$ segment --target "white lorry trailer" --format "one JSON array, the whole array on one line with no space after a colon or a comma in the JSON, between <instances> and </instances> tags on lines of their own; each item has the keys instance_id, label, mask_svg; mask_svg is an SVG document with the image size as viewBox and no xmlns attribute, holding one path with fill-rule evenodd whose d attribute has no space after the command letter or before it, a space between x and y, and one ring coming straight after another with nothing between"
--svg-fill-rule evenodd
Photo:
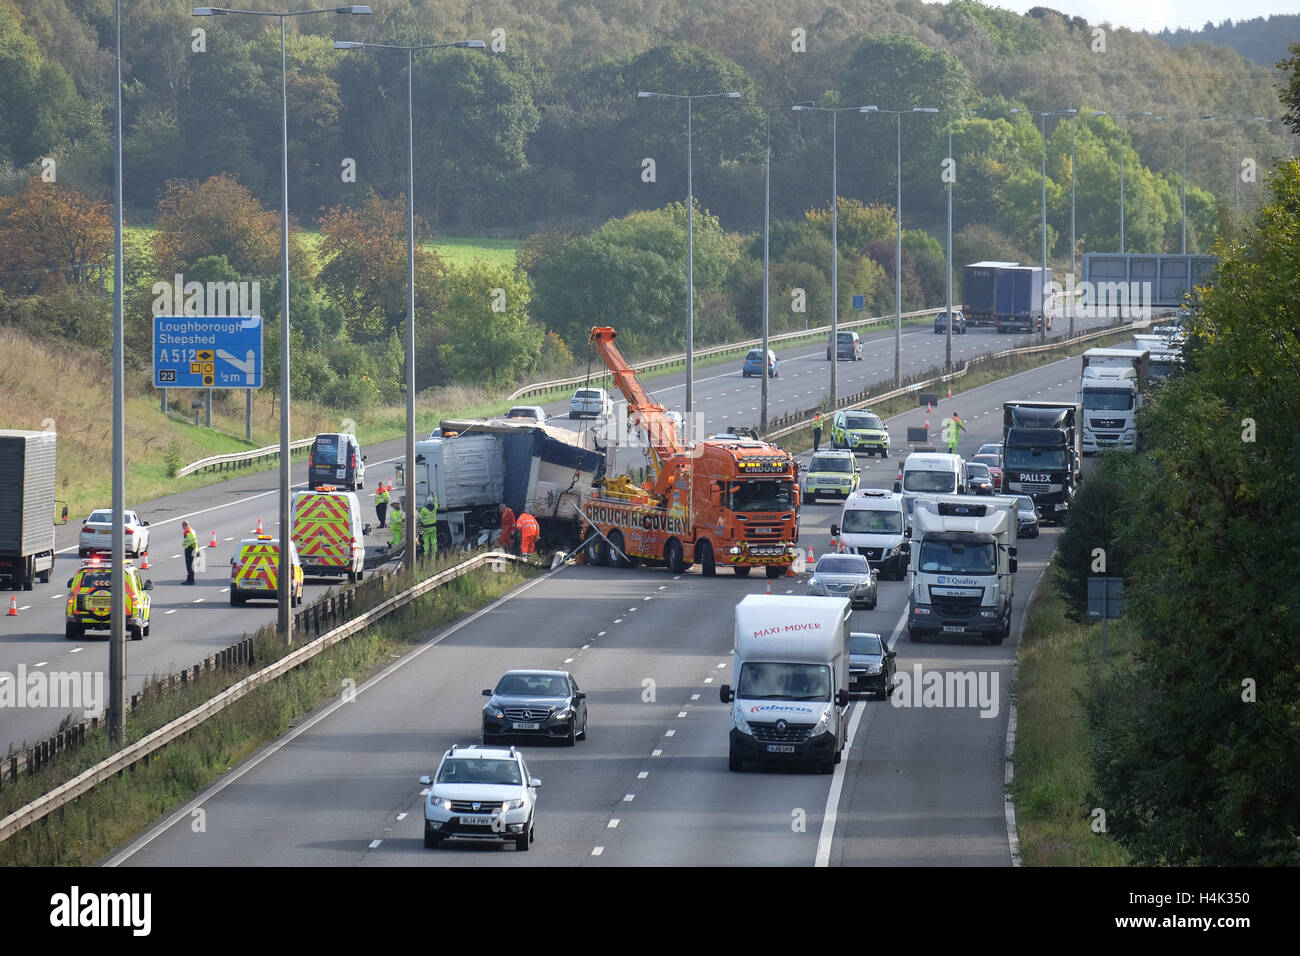
<instances>
[{"instance_id":1,"label":"white lorry trailer","mask_svg":"<svg viewBox=\"0 0 1300 956\"><path fill-rule=\"evenodd\" d=\"M764 595L747 595L735 608L734 684L720 687L720 700L731 705L728 766L730 771L742 771L745 760L790 763L812 762L824 773L831 773L841 758L847 735L850 603L846 598Z\"/></svg>"},{"instance_id":2,"label":"white lorry trailer","mask_svg":"<svg viewBox=\"0 0 1300 956\"><path fill-rule=\"evenodd\" d=\"M1005 496L922 495L916 499L910 525L910 565L909 638L918 643L940 635L984 637L992 644L1001 644L1010 633L1016 562L1017 498Z\"/></svg>"},{"instance_id":3,"label":"white lorry trailer","mask_svg":"<svg viewBox=\"0 0 1300 956\"><path fill-rule=\"evenodd\" d=\"M0 430L0 537L0 577L12 590L32 590L35 582L48 583L55 559L55 478L57 434L51 431ZM65 504L61 523L67 523L67 509Z\"/></svg>"}]
</instances>

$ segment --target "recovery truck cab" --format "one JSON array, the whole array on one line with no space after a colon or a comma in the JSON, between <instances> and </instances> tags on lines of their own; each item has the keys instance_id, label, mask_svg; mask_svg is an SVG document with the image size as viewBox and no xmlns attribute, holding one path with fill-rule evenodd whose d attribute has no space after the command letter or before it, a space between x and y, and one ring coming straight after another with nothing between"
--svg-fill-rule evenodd
<instances>
[{"instance_id":1,"label":"recovery truck cab","mask_svg":"<svg viewBox=\"0 0 1300 956\"><path fill-rule=\"evenodd\" d=\"M292 542L301 559L303 575L315 577L346 576L350 582L362 579L365 557L364 534L359 499L353 491L340 491L333 485L320 485L313 491L295 492L291 499L292 516Z\"/></svg>"},{"instance_id":2,"label":"recovery truck cab","mask_svg":"<svg viewBox=\"0 0 1300 956\"><path fill-rule=\"evenodd\" d=\"M278 600L279 541L268 534L242 540L231 562L230 606L243 606L248 599ZM290 606L303 604L304 573L296 547L290 540L290 561L293 577L290 594Z\"/></svg>"},{"instance_id":3,"label":"recovery truck cab","mask_svg":"<svg viewBox=\"0 0 1300 956\"><path fill-rule=\"evenodd\" d=\"M909 639L919 643L939 634L983 637L993 644L1000 644L1010 633L1016 559L1017 509L1016 498L1000 496L935 495L916 498L909 533L911 540Z\"/></svg>"},{"instance_id":4,"label":"recovery truck cab","mask_svg":"<svg viewBox=\"0 0 1300 956\"><path fill-rule=\"evenodd\" d=\"M731 704L728 769L740 772L746 760L791 763L814 762L822 773L832 773L835 764L840 762L847 735L850 603L846 598L764 595L752 594L745 597L735 608L734 686L725 684L720 687L720 701Z\"/></svg>"}]
</instances>

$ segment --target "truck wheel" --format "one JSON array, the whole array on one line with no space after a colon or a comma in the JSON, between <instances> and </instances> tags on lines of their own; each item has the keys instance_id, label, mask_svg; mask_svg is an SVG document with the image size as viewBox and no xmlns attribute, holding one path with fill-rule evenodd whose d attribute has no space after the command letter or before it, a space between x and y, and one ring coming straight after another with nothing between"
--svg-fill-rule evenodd
<instances>
[{"instance_id":1,"label":"truck wheel","mask_svg":"<svg viewBox=\"0 0 1300 956\"><path fill-rule=\"evenodd\" d=\"M597 537L588 542L586 549L586 557L588 565L597 566L606 566L609 561L609 550L606 542L603 538Z\"/></svg>"},{"instance_id":2,"label":"truck wheel","mask_svg":"<svg viewBox=\"0 0 1300 956\"><path fill-rule=\"evenodd\" d=\"M138 641L143 639L143 627L141 626L129 627L130 640Z\"/></svg>"},{"instance_id":3,"label":"truck wheel","mask_svg":"<svg viewBox=\"0 0 1300 956\"><path fill-rule=\"evenodd\" d=\"M743 760L737 754L734 749L729 749L728 762L728 770L731 772L741 772L743 769Z\"/></svg>"},{"instance_id":4,"label":"truck wheel","mask_svg":"<svg viewBox=\"0 0 1300 956\"><path fill-rule=\"evenodd\" d=\"M66 622L65 627L65 639L74 640L79 640L83 638L84 634L84 629L81 625L70 622Z\"/></svg>"},{"instance_id":5,"label":"truck wheel","mask_svg":"<svg viewBox=\"0 0 1300 956\"><path fill-rule=\"evenodd\" d=\"M665 544L664 559L670 574L680 574L685 572L686 568L683 557L683 552L681 544L677 539L671 539Z\"/></svg>"},{"instance_id":6,"label":"truck wheel","mask_svg":"<svg viewBox=\"0 0 1300 956\"><path fill-rule=\"evenodd\" d=\"M734 566L733 569L735 576L740 577L744 577L748 576L752 568L748 566Z\"/></svg>"},{"instance_id":7,"label":"truck wheel","mask_svg":"<svg viewBox=\"0 0 1300 956\"><path fill-rule=\"evenodd\" d=\"M618 530L614 530L608 535L609 539L606 548L609 565L616 568L625 568L630 567L630 561L625 557L619 554L620 551L626 554L623 536Z\"/></svg>"},{"instance_id":8,"label":"truck wheel","mask_svg":"<svg viewBox=\"0 0 1300 956\"><path fill-rule=\"evenodd\" d=\"M768 579L776 579L781 577L784 575L785 571L784 567L776 565L770 565L766 567L766 575Z\"/></svg>"},{"instance_id":9,"label":"truck wheel","mask_svg":"<svg viewBox=\"0 0 1300 956\"><path fill-rule=\"evenodd\" d=\"M834 758L824 761L819 761L818 766L818 772L824 775L833 774L835 764L837 760Z\"/></svg>"},{"instance_id":10,"label":"truck wheel","mask_svg":"<svg viewBox=\"0 0 1300 956\"><path fill-rule=\"evenodd\" d=\"M926 642L923 636L920 632L909 630L908 635L911 642L920 644Z\"/></svg>"},{"instance_id":11,"label":"truck wheel","mask_svg":"<svg viewBox=\"0 0 1300 956\"><path fill-rule=\"evenodd\" d=\"M711 544L707 540L700 543L696 549L697 552L696 557L700 564L701 568L701 573L705 576L716 576L716 565L715 558Z\"/></svg>"}]
</instances>

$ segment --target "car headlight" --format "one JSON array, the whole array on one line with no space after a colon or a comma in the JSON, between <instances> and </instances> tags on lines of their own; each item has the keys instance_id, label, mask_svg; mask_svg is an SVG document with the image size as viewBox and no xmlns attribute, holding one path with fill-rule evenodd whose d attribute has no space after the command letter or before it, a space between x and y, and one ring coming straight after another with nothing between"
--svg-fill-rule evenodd
<instances>
[{"instance_id":1,"label":"car headlight","mask_svg":"<svg viewBox=\"0 0 1300 956\"><path fill-rule=\"evenodd\" d=\"M736 729L747 735L752 736L753 732L746 720L739 702L733 706L733 721Z\"/></svg>"},{"instance_id":2,"label":"car headlight","mask_svg":"<svg viewBox=\"0 0 1300 956\"><path fill-rule=\"evenodd\" d=\"M522 809L525 805L525 801L522 797L510 800L504 801L501 808L503 812L518 809Z\"/></svg>"},{"instance_id":3,"label":"car headlight","mask_svg":"<svg viewBox=\"0 0 1300 956\"><path fill-rule=\"evenodd\" d=\"M552 713L551 717L552 719L561 720L569 719L573 714L572 708L568 707L564 707Z\"/></svg>"},{"instance_id":4,"label":"car headlight","mask_svg":"<svg viewBox=\"0 0 1300 956\"><path fill-rule=\"evenodd\" d=\"M830 719L830 709L828 708L821 716L813 730L811 736L817 736L822 734L828 732Z\"/></svg>"},{"instance_id":5,"label":"car headlight","mask_svg":"<svg viewBox=\"0 0 1300 956\"><path fill-rule=\"evenodd\" d=\"M499 707L494 707L489 705L484 708L486 714L491 717L499 719L504 718L504 711Z\"/></svg>"},{"instance_id":6,"label":"car headlight","mask_svg":"<svg viewBox=\"0 0 1300 956\"><path fill-rule=\"evenodd\" d=\"M821 583L814 577L810 578L807 585L811 588L817 588L821 587Z\"/></svg>"},{"instance_id":7,"label":"car headlight","mask_svg":"<svg viewBox=\"0 0 1300 956\"><path fill-rule=\"evenodd\" d=\"M436 798L431 796L429 799L430 806L444 810L449 812L452 808L452 800L445 798Z\"/></svg>"},{"instance_id":8,"label":"car headlight","mask_svg":"<svg viewBox=\"0 0 1300 956\"><path fill-rule=\"evenodd\" d=\"M879 675L882 671L882 665L878 664L868 664L866 671L868 675Z\"/></svg>"},{"instance_id":9,"label":"car headlight","mask_svg":"<svg viewBox=\"0 0 1300 956\"><path fill-rule=\"evenodd\" d=\"M729 547L727 553L733 555L739 555L742 553L742 549L739 545L734 545Z\"/></svg>"}]
</instances>

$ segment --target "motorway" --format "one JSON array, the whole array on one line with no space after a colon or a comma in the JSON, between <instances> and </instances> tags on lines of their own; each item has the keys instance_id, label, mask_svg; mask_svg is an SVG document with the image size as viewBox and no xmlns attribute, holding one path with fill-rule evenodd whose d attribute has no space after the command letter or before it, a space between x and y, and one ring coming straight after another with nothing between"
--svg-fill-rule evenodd
<instances>
[{"instance_id":1,"label":"motorway","mask_svg":"<svg viewBox=\"0 0 1300 956\"><path fill-rule=\"evenodd\" d=\"M439 632L358 688L355 700L326 705L115 856L110 863L135 866L307 865L315 866L462 865L1010 865L1003 793L1003 763L1011 672L1026 604L1054 549L1057 529L1048 527L1039 538L1020 541L1012 640L998 647L960 639L913 645L902 628L908 585L881 581L879 607L854 613L854 628L882 632L898 653L897 668L972 672L997 689L983 718L978 707L899 707L892 702L858 701L853 706L850 749L832 776L794 769L730 773L726 768L728 708L717 700L718 684L731 681L732 607L743 595L765 591L767 580L657 571L572 566L544 574L470 618ZM475 844L423 849L420 774L431 773L445 748L477 739L482 689L517 667L570 668L590 699L590 739L575 746L522 745L533 775L540 778L535 847L522 861L512 848ZM1017 399L1071 399L1077 383L1077 360L1065 360L966 392L959 407L969 429L959 450L970 455L981 443L1000 439L1001 402ZM800 544L822 551L841 508L830 503L803 507ZM896 475L898 458L862 460L865 485L888 488ZM889 420L895 436L926 418L921 408ZM776 592L803 593L805 576L774 581ZM955 401L933 411L932 422L949 413Z\"/></svg>"}]
</instances>

